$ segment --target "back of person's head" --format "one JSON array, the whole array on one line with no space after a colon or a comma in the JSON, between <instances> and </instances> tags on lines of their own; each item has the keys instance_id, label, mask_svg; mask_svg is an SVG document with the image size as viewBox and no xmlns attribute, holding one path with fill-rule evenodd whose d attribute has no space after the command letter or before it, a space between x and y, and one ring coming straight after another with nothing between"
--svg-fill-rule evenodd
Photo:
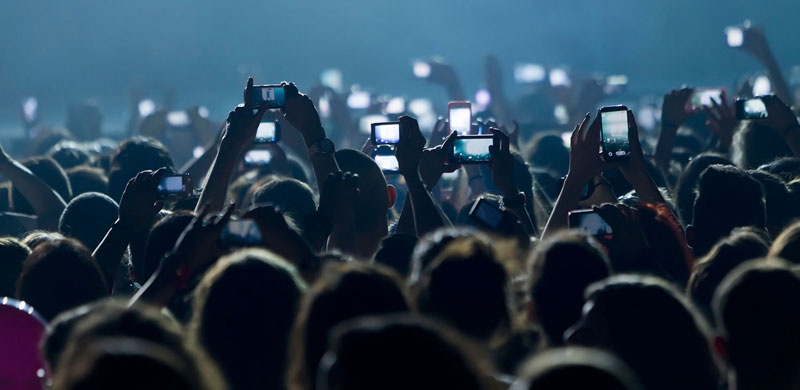
<instances>
[{"instance_id":1,"label":"back of person's head","mask_svg":"<svg viewBox=\"0 0 800 390\"><path fill-rule=\"evenodd\" d=\"M402 390L410 389L429 390L449 389L476 390L486 389L488 373L484 363L478 360L467 343L459 338L455 332L429 320L417 317L398 315L392 316L362 318L339 326L334 330L332 345L322 364L318 378L318 389L364 390L371 389Z\"/></svg>"},{"instance_id":2,"label":"back of person's head","mask_svg":"<svg viewBox=\"0 0 800 390\"><path fill-rule=\"evenodd\" d=\"M787 183L800 177L800 158L794 157L781 157L758 167L758 170L765 171L775 175L781 178Z\"/></svg>"},{"instance_id":3,"label":"back of person's head","mask_svg":"<svg viewBox=\"0 0 800 390\"><path fill-rule=\"evenodd\" d=\"M118 217L119 213L119 208L116 202L105 194L91 192L79 195L71 200L63 211L59 221L59 231L66 236L76 239L92 250L97 247Z\"/></svg>"},{"instance_id":4,"label":"back of person's head","mask_svg":"<svg viewBox=\"0 0 800 390\"><path fill-rule=\"evenodd\" d=\"M759 234L748 228L735 229L730 236L720 241L703 257L696 262L687 289L687 294L697 307L706 317L710 322L714 322L711 306L715 291L726 275L739 265L749 260L766 256L769 246Z\"/></svg>"},{"instance_id":5,"label":"back of person's head","mask_svg":"<svg viewBox=\"0 0 800 390\"><path fill-rule=\"evenodd\" d=\"M712 165L733 165L732 162L722 155L707 153L695 157L689 162L677 180L675 190L675 199L678 212L684 225L692 222L694 203L696 196L695 189L700 176L705 169Z\"/></svg>"},{"instance_id":6,"label":"back of person's head","mask_svg":"<svg viewBox=\"0 0 800 390\"><path fill-rule=\"evenodd\" d=\"M83 193L90 192L96 192L104 194L108 193L108 179L102 169L85 166L79 166L68 169L66 172L69 179L73 195L73 196L77 196Z\"/></svg>"},{"instance_id":7,"label":"back of person's head","mask_svg":"<svg viewBox=\"0 0 800 390\"><path fill-rule=\"evenodd\" d=\"M562 345L564 332L579 319L584 302L584 291L591 284L606 278L610 275L609 261L604 251L593 238L576 232L569 232L556 235L539 243L531 256L529 278L532 313L550 345Z\"/></svg>"},{"instance_id":8,"label":"back of person's head","mask_svg":"<svg viewBox=\"0 0 800 390\"><path fill-rule=\"evenodd\" d=\"M135 136L127 139L120 144L116 151L112 154L109 173L109 195L114 199L119 201L128 181L142 171L149 170L156 170L163 167L173 168L173 162L168 150L162 143L152 138L139 136Z\"/></svg>"},{"instance_id":9,"label":"back of person's head","mask_svg":"<svg viewBox=\"0 0 800 390\"><path fill-rule=\"evenodd\" d=\"M760 182L763 188L766 208L766 220L767 228L770 234L775 238L797 215L798 207L795 205L794 200L791 196L785 182L777 176L764 171L756 170L751 170L747 172L755 179Z\"/></svg>"},{"instance_id":10,"label":"back of person's head","mask_svg":"<svg viewBox=\"0 0 800 390\"><path fill-rule=\"evenodd\" d=\"M399 275L405 278L409 275L411 268L411 258L418 240L415 236L401 233L397 233L388 236L382 240L380 245L373 259L375 263L382 264L397 271Z\"/></svg>"},{"instance_id":11,"label":"back of person's head","mask_svg":"<svg viewBox=\"0 0 800 390\"><path fill-rule=\"evenodd\" d=\"M313 192L308 185L295 179L276 176L270 176L261 183L251 187L250 191L252 191L251 202L252 205L263 205L268 204L276 207L297 221L301 221L308 215L317 210Z\"/></svg>"},{"instance_id":12,"label":"back of person's head","mask_svg":"<svg viewBox=\"0 0 800 390\"><path fill-rule=\"evenodd\" d=\"M56 161L49 157L31 157L20 162L31 171L36 176L60 195L63 200L67 203L72 197L72 193L68 177L62 167L60 167ZM26 214L34 214L34 211L30 204L12 183L11 204L15 212Z\"/></svg>"},{"instance_id":13,"label":"back of person's head","mask_svg":"<svg viewBox=\"0 0 800 390\"><path fill-rule=\"evenodd\" d=\"M800 277L784 262L777 259L759 259L740 265L725 278L716 292L713 305L720 335L725 341L725 355L730 367L735 371L737 388L768 388L772 389L795 388L800 384L800 302Z\"/></svg>"},{"instance_id":14,"label":"back of person's head","mask_svg":"<svg viewBox=\"0 0 800 390\"><path fill-rule=\"evenodd\" d=\"M800 264L800 222L796 222L788 227L778 235L769 250L769 256L783 259L795 264Z\"/></svg>"},{"instance_id":15,"label":"back of person's head","mask_svg":"<svg viewBox=\"0 0 800 390\"><path fill-rule=\"evenodd\" d=\"M594 284L587 289L587 299L582 317L566 334L568 343L606 349L617 355L634 370L647 389L717 389L719 377L716 365L710 349L710 332L704 320L678 290L659 278L636 275L618 275Z\"/></svg>"},{"instance_id":16,"label":"back of person's head","mask_svg":"<svg viewBox=\"0 0 800 390\"><path fill-rule=\"evenodd\" d=\"M48 151L47 155L53 158L65 170L78 166L91 163L91 155L77 143L73 141L62 141L55 145Z\"/></svg>"},{"instance_id":17,"label":"back of person's head","mask_svg":"<svg viewBox=\"0 0 800 390\"><path fill-rule=\"evenodd\" d=\"M498 262L493 247L479 239L471 238L461 238L453 241L424 269L416 289L418 306L421 312L441 320L468 335L481 341L488 341L502 329L509 329L511 325L511 317L509 303L508 275L503 265Z\"/></svg>"},{"instance_id":18,"label":"back of person's head","mask_svg":"<svg viewBox=\"0 0 800 390\"><path fill-rule=\"evenodd\" d=\"M65 237L60 233L41 230L35 230L26 234L22 239L22 243L32 250L40 244L46 242L56 242L64 239Z\"/></svg>"},{"instance_id":19,"label":"back of person's head","mask_svg":"<svg viewBox=\"0 0 800 390\"><path fill-rule=\"evenodd\" d=\"M16 288L16 297L29 303L48 321L61 312L103 297L107 294L107 288L100 270L86 247L74 239L67 238L57 241L43 242L34 248L23 265L23 269L17 281Z\"/></svg>"},{"instance_id":20,"label":"back of person's head","mask_svg":"<svg viewBox=\"0 0 800 390\"><path fill-rule=\"evenodd\" d=\"M552 390L575 389L613 390L643 390L644 388L629 367L617 357L605 351L581 347L563 347L544 351L535 355L521 365L517 379L512 385L510 390Z\"/></svg>"},{"instance_id":21,"label":"back of person's head","mask_svg":"<svg viewBox=\"0 0 800 390\"><path fill-rule=\"evenodd\" d=\"M294 267L276 255L263 249L244 249L221 258L205 275L196 291L194 316L192 322L193 336L199 344L204 346L214 360L218 363L234 389L271 388L284 388L289 337L299 303L305 288L304 284Z\"/></svg>"},{"instance_id":22,"label":"back of person's head","mask_svg":"<svg viewBox=\"0 0 800 390\"><path fill-rule=\"evenodd\" d=\"M329 343L329 333L338 324L362 316L406 312L409 308L400 279L385 267L357 262L333 263L328 265L303 299L294 326L290 351L290 364L288 376L288 385L293 388L302 389L313 389L320 361Z\"/></svg>"},{"instance_id":23,"label":"back of person's head","mask_svg":"<svg viewBox=\"0 0 800 390\"><path fill-rule=\"evenodd\" d=\"M156 222L151 229L148 237L144 255L144 263L134 268L136 275L136 279L142 283L148 280L158 267L163 257L174 248L175 243L194 217L192 213L188 212L176 212L165 216Z\"/></svg>"},{"instance_id":24,"label":"back of person's head","mask_svg":"<svg viewBox=\"0 0 800 390\"><path fill-rule=\"evenodd\" d=\"M440 253L446 247L454 240L458 238L473 237L481 239L488 244L490 241L488 237L482 233L470 227L444 227L420 237L414 249L411 260L411 272L409 279L412 283L416 283L421 276L422 272Z\"/></svg>"},{"instance_id":25,"label":"back of person's head","mask_svg":"<svg viewBox=\"0 0 800 390\"><path fill-rule=\"evenodd\" d=\"M16 238L10 237L0 237L0 297L6 296L11 297L15 296L15 283L22 271L24 261L32 251L26 245Z\"/></svg>"},{"instance_id":26,"label":"back of person's head","mask_svg":"<svg viewBox=\"0 0 800 390\"><path fill-rule=\"evenodd\" d=\"M761 184L746 172L738 168L730 166L712 165L701 174L697 187L697 196L694 207L691 233L687 231L687 237L697 256L705 255L718 240L729 235L732 230L737 227L752 226L759 228L766 228L766 213L763 190Z\"/></svg>"},{"instance_id":27,"label":"back of person's head","mask_svg":"<svg viewBox=\"0 0 800 390\"><path fill-rule=\"evenodd\" d=\"M133 390L145 389L162 390L191 390L211 388L226 389L222 382L214 382L207 380L206 367L198 366L190 356L183 356L159 344L140 339L120 337L110 337L92 340L79 348L75 345L70 349L71 353L65 355L60 364L63 368L53 378L53 388L61 390L87 390L104 389Z\"/></svg>"},{"instance_id":28,"label":"back of person's head","mask_svg":"<svg viewBox=\"0 0 800 390\"><path fill-rule=\"evenodd\" d=\"M356 231L360 233L373 231L387 224L387 211L392 205L394 198L390 202L386 179L376 162L364 153L349 148L336 151L335 156L339 167L342 171L354 173L359 175L359 192L355 210L356 216Z\"/></svg>"},{"instance_id":29,"label":"back of person's head","mask_svg":"<svg viewBox=\"0 0 800 390\"><path fill-rule=\"evenodd\" d=\"M93 102L71 104L68 108L66 126L69 130L77 139L87 141L92 141L98 138L102 135L102 114L98 106Z\"/></svg>"},{"instance_id":30,"label":"back of person's head","mask_svg":"<svg viewBox=\"0 0 800 390\"><path fill-rule=\"evenodd\" d=\"M566 175L569 167L569 151L560 135L555 133L542 133L541 135L535 136L532 142L528 160L533 167L546 169L552 175L558 177Z\"/></svg>"},{"instance_id":31,"label":"back of person's head","mask_svg":"<svg viewBox=\"0 0 800 390\"><path fill-rule=\"evenodd\" d=\"M739 129L735 132L731 149L732 159L737 166L746 169L754 169L764 164L769 163L779 157L792 156L792 152L788 145L784 136L778 131L771 127L759 124L757 121L741 121Z\"/></svg>"}]
</instances>

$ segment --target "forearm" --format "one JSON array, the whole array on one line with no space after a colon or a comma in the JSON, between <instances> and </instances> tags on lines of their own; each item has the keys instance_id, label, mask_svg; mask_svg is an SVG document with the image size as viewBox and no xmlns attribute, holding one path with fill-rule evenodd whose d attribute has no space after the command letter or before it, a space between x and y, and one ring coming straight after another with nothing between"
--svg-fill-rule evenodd
<instances>
[{"instance_id":1,"label":"forearm","mask_svg":"<svg viewBox=\"0 0 800 390\"><path fill-rule=\"evenodd\" d=\"M670 163L672 159L672 153L679 124L665 123L662 121L661 131L660 131L655 153L655 161L657 166L662 173L666 175L669 171Z\"/></svg>"},{"instance_id":2,"label":"forearm","mask_svg":"<svg viewBox=\"0 0 800 390\"><path fill-rule=\"evenodd\" d=\"M507 206L507 209L513 213L519 219L528 235L532 236L536 235L536 230L529 212L528 212L524 202Z\"/></svg>"},{"instance_id":3,"label":"forearm","mask_svg":"<svg viewBox=\"0 0 800 390\"><path fill-rule=\"evenodd\" d=\"M326 180L330 174L337 172L339 168L335 158L335 151L328 153L318 152L313 154L311 149L314 144L320 140L326 138L325 130L321 127L313 131L302 131L307 153L313 169L319 193L322 193L322 188Z\"/></svg>"},{"instance_id":4,"label":"forearm","mask_svg":"<svg viewBox=\"0 0 800 390\"><path fill-rule=\"evenodd\" d=\"M58 193L49 186L42 180L20 163L12 159L0 163L0 173L10 180L13 185L23 196L30 204L38 218L39 228L47 230L55 230L58 226L58 221L62 212L66 206L65 202Z\"/></svg>"},{"instance_id":5,"label":"forearm","mask_svg":"<svg viewBox=\"0 0 800 390\"><path fill-rule=\"evenodd\" d=\"M417 236L414 218L413 213L413 208L411 204L411 197L407 194L404 201L399 219L398 220L396 228L396 233L402 233Z\"/></svg>"},{"instance_id":6,"label":"forearm","mask_svg":"<svg viewBox=\"0 0 800 390\"><path fill-rule=\"evenodd\" d=\"M641 201L652 204L666 203L661 192L648 173L644 170L633 173L629 173L623 172L626 179L633 187Z\"/></svg>"},{"instance_id":7,"label":"forearm","mask_svg":"<svg viewBox=\"0 0 800 390\"><path fill-rule=\"evenodd\" d=\"M119 222L115 222L108 231L103 239L94 251L92 255L100 268L107 282L109 292L113 292L114 283L121 260L129 243L129 236L126 230L119 225Z\"/></svg>"},{"instance_id":8,"label":"forearm","mask_svg":"<svg viewBox=\"0 0 800 390\"><path fill-rule=\"evenodd\" d=\"M172 298L178 289L177 287L178 279L175 272L168 272L162 265L151 277L134 295L129 302L129 307L140 301L159 308L165 307Z\"/></svg>"},{"instance_id":9,"label":"forearm","mask_svg":"<svg viewBox=\"0 0 800 390\"><path fill-rule=\"evenodd\" d=\"M419 175L410 175L405 177L409 192L408 197L411 198L411 202L416 230L417 234L421 236L442 227L449 226L451 222L442 216L443 214L427 189Z\"/></svg>"},{"instance_id":10,"label":"forearm","mask_svg":"<svg viewBox=\"0 0 800 390\"><path fill-rule=\"evenodd\" d=\"M560 230L564 229L568 227L568 213L576 208L580 199L580 194L588 179L584 179L571 175L567 175L565 182L544 229L541 238L545 238Z\"/></svg>"},{"instance_id":11,"label":"forearm","mask_svg":"<svg viewBox=\"0 0 800 390\"><path fill-rule=\"evenodd\" d=\"M234 171L239 152L233 148L227 147L223 144L219 148L210 170L203 184L202 191L195 210L196 214L204 204L209 204L209 212L221 211L224 207L225 202L227 195L228 186Z\"/></svg>"},{"instance_id":12,"label":"forearm","mask_svg":"<svg viewBox=\"0 0 800 390\"><path fill-rule=\"evenodd\" d=\"M778 62L771 50L772 49L767 48L764 55L759 58L760 62L764 65L767 75L770 80L772 87L776 94L782 101L786 102L790 107L794 100L790 89L783 75Z\"/></svg>"}]
</instances>

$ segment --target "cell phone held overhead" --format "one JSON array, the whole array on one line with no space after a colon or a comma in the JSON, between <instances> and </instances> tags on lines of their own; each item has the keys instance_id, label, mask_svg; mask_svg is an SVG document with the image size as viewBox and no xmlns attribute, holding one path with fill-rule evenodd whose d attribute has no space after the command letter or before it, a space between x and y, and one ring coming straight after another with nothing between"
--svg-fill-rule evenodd
<instances>
[{"instance_id":1,"label":"cell phone held overhead","mask_svg":"<svg viewBox=\"0 0 800 390\"><path fill-rule=\"evenodd\" d=\"M489 148L494 144L494 137L490 134L484 135L458 135L455 140L450 160L453 164L485 164L491 162L491 156Z\"/></svg>"},{"instance_id":2,"label":"cell phone held overhead","mask_svg":"<svg viewBox=\"0 0 800 390\"><path fill-rule=\"evenodd\" d=\"M232 219L227 222L220 235L219 240L220 247L225 248L232 248L258 246L262 245L262 234L256 223L251 219Z\"/></svg>"},{"instance_id":3,"label":"cell phone held overhead","mask_svg":"<svg viewBox=\"0 0 800 390\"><path fill-rule=\"evenodd\" d=\"M578 229L589 235L601 237L609 239L613 236L613 230L609 224L596 211L589 209L583 210L575 210L568 213L568 227L572 229Z\"/></svg>"},{"instance_id":4,"label":"cell phone held overhead","mask_svg":"<svg viewBox=\"0 0 800 390\"><path fill-rule=\"evenodd\" d=\"M630 148L629 135L630 125L628 121L628 110L626 106L620 105L615 106L602 107L599 112L601 127L600 135L601 139L600 155L603 160L607 162L623 161L629 159L631 151Z\"/></svg>"},{"instance_id":5,"label":"cell phone held overhead","mask_svg":"<svg viewBox=\"0 0 800 390\"><path fill-rule=\"evenodd\" d=\"M374 145L390 145L399 143L400 131L399 122L380 122L371 124L371 140Z\"/></svg>"},{"instance_id":6,"label":"cell phone held overhead","mask_svg":"<svg viewBox=\"0 0 800 390\"><path fill-rule=\"evenodd\" d=\"M284 86L280 85L256 85L252 87L251 100L251 105L253 109L257 109L266 103L268 108L272 109L281 108L285 108L286 103Z\"/></svg>"},{"instance_id":7,"label":"cell phone held overhead","mask_svg":"<svg viewBox=\"0 0 800 390\"><path fill-rule=\"evenodd\" d=\"M187 199L192 197L195 189L193 188L191 178L187 173L183 175L170 175L162 178L157 187L157 196L159 200L177 201Z\"/></svg>"},{"instance_id":8,"label":"cell phone held overhead","mask_svg":"<svg viewBox=\"0 0 800 390\"><path fill-rule=\"evenodd\" d=\"M762 97L755 97L757 98L743 99L737 99L735 102L735 114L737 120L745 120L764 119L768 118L768 113L766 105Z\"/></svg>"},{"instance_id":9,"label":"cell phone held overhead","mask_svg":"<svg viewBox=\"0 0 800 390\"><path fill-rule=\"evenodd\" d=\"M254 141L254 144L260 144L277 143L280 139L280 125L278 121L264 121L259 124Z\"/></svg>"}]
</instances>

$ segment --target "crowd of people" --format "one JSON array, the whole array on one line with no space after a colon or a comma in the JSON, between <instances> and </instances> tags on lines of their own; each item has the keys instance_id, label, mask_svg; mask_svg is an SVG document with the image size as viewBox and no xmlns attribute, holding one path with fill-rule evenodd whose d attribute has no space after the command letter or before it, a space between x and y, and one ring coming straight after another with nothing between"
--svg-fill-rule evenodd
<instances>
[{"instance_id":1,"label":"crowd of people","mask_svg":"<svg viewBox=\"0 0 800 390\"><path fill-rule=\"evenodd\" d=\"M405 109L387 111L387 99L377 99L358 111L348 107L346 95L327 87L280 83L286 104L254 106L254 79L247 80L242 103L219 125L197 109L185 110L183 124L163 108L132 119L126 139L105 139L101 112L92 105L71 108L66 128L48 127L26 118L27 140L0 147L0 210L0 387L11 389L437 389L733 389L800 389L800 222L800 123L791 108L795 100L760 29L750 28L743 48L763 63L775 94L761 97L767 113L758 119L737 119L733 99L753 97L748 80L704 104L692 103L699 90L684 86L664 94L656 131L645 131L637 124L637 106L626 110L628 128L627 157L615 159L601 157L603 122L596 110L618 96L594 77L562 85L539 82L516 101L504 92L500 61L486 58L486 85L492 101L474 112L472 132L492 135L488 163L457 165L451 157L458 134L443 116L429 127ZM376 146L359 127L359 119L377 114L399 122L399 142L390 149L397 162L396 173L383 169L374 160ZM467 100L453 66L430 60L428 79L445 87L451 101ZM281 135L278 143L254 143L261 122L277 122ZM576 210L599 216L600 232L580 230ZM178 175L187 183L175 197L164 196L164 179ZM555 106L565 108L571 132L552 118ZM269 160L254 164L244 156L253 151L266 151ZM494 223L475 211L479 206L495 213Z\"/></svg>"}]
</instances>

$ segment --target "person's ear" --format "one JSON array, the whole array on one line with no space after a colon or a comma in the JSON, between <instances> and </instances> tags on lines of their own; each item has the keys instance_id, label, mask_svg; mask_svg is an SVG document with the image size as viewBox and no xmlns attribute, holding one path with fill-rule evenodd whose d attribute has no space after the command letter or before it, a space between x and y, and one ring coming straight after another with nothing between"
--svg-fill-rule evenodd
<instances>
[{"instance_id":1,"label":"person's ear","mask_svg":"<svg viewBox=\"0 0 800 390\"><path fill-rule=\"evenodd\" d=\"M389 209L393 207L396 201L397 197L397 191L396 187L388 183L387 188L387 196L388 200L387 209Z\"/></svg>"},{"instance_id":2,"label":"person's ear","mask_svg":"<svg viewBox=\"0 0 800 390\"><path fill-rule=\"evenodd\" d=\"M693 249L694 251L696 236L696 232L694 226L690 224L686 226L685 235L686 241L689 247Z\"/></svg>"},{"instance_id":3,"label":"person's ear","mask_svg":"<svg viewBox=\"0 0 800 390\"><path fill-rule=\"evenodd\" d=\"M727 343L725 339L721 336L715 335L713 339L713 347L714 351L719 358L723 361L727 363L728 359Z\"/></svg>"}]
</instances>

